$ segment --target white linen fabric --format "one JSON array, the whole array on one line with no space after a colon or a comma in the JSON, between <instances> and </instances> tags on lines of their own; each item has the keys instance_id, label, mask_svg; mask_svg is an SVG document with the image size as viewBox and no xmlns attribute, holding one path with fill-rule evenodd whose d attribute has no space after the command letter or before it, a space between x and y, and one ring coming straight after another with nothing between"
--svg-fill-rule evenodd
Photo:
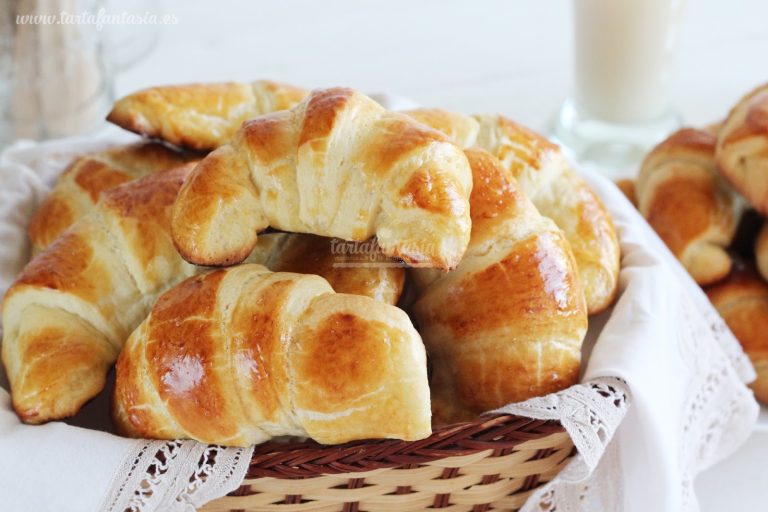
<instances>
[{"instance_id":1,"label":"white linen fabric","mask_svg":"<svg viewBox=\"0 0 768 512\"><path fill-rule=\"evenodd\" d=\"M596 340L581 384L557 394L509 406L502 410L532 417L560 419L573 439L580 452L559 476L534 494L523 510L550 511L600 510L677 512L697 510L691 482L696 473L731 453L749 435L757 416L758 406L744 383L755 377L739 346L700 291L612 183L599 176L586 175L615 217L624 251L620 298L612 310L591 321L589 338ZM0 387L0 502L5 511L106 511L165 512L190 511L237 488L247 469L252 450L207 446L191 441L165 442L123 439L105 432L58 422L43 426L23 426L12 411L8 392ZM134 139L129 134L115 133L96 138L73 138L43 143L19 142L0 154L0 293L2 295L28 259L27 221L60 172L75 155ZM71 422L109 428L97 422L81 418ZM389 100L390 109L404 104Z\"/></svg>"}]
</instances>

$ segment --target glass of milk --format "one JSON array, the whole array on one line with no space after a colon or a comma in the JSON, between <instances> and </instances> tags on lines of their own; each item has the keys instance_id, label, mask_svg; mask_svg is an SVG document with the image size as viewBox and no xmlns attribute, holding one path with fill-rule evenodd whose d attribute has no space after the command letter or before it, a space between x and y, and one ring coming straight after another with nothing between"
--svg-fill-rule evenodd
<instances>
[{"instance_id":1,"label":"glass of milk","mask_svg":"<svg viewBox=\"0 0 768 512\"><path fill-rule=\"evenodd\" d=\"M681 120L670 104L670 85L678 41L683 0L573 0L575 48L575 89L572 97L565 101L555 122L554 135L578 161L613 175L625 174L634 168L649 148L679 126Z\"/></svg>"}]
</instances>

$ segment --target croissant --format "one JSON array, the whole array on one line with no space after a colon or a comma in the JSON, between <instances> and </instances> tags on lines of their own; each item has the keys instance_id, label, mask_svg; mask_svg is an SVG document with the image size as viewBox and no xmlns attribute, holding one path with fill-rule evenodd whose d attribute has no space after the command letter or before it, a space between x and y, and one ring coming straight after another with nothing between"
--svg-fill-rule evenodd
<instances>
[{"instance_id":1,"label":"croissant","mask_svg":"<svg viewBox=\"0 0 768 512\"><path fill-rule=\"evenodd\" d=\"M747 94L732 110L720 129L717 142L716 158L721 172L728 180L762 215L768 215L768 84L764 84Z\"/></svg>"},{"instance_id":2,"label":"croissant","mask_svg":"<svg viewBox=\"0 0 768 512\"><path fill-rule=\"evenodd\" d=\"M117 101L106 119L123 128L145 136L161 139L178 146L203 151L210 151L228 142L245 120L275 111L289 109L298 103L307 95L308 91L284 84L267 81L257 81L250 83L210 83L154 87L131 94Z\"/></svg>"},{"instance_id":3,"label":"croissant","mask_svg":"<svg viewBox=\"0 0 768 512\"><path fill-rule=\"evenodd\" d=\"M245 262L260 264L274 271L316 274L324 277L336 292L367 296L382 302L393 305L397 303L403 290L405 279L405 270L401 264L395 260L384 257L377 246L371 241L355 243L312 235L291 233L270 233L259 236L256 248Z\"/></svg>"},{"instance_id":4,"label":"croissant","mask_svg":"<svg viewBox=\"0 0 768 512\"><path fill-rule=\"evenodd\" d=\"M768 281L768 223L765 223L762 228L758 236L755 246L755 256L758 269L763 278Z\"/></svg>"},{"instance_id":5,"label":"croissant","mask_svg":"<svg viewBox=\"0 0 768 512\"><path fill-rule=\"evenodd\" d=\"M736 264L731 274L723 281L705 289L710 300L723 318L741 345L755 367L757 378L750 386L753 390L757 399L768 405L768 334L768 285L751 268Z\"/></svg>"},{"instance_id":6,"label":"croissant","mask_svg":"<svg viewBox=\"0 0 768 512\"><path fill-rule=\"evenodd\" d=\"M28 232L35 253L46 247L71 225L91 210L102 192L146 175L180 165L190 160L194 157L173 150L161 144L152 142L143 142L109 149L105 151L83 155L77 159L62 173L52 191L42 203L30 222Z\"/></svg>"},{"instance_id":7,"label":"croissant","mask_svg":"<svg viewBox=\"0 0 768 512\"><path fill-rule=\"evenodd\" d=\"M129 436L166 439L191 438L207 443L246 446L280 435L308 436L321 443L332 444L367 438L421 439L430 435L430 405L425 352L419 336L402 310L365 297L334 293L329 284L319 276L271 272L262 266L247 264L193 277L162 295L147 318L130 337L117 363L112 415L120 431Z\"/></svg>"},{"instance_id":8,"label":"croissant","mask_svg":"<svg viewBox=\"0 0 768 512\"><path fill-rule=\"evenodd\" d=\"M636 181L633 179L620 179L615 182L616 185L625 196L628 200L633 206L637 207L636 186Z\"/></svg>"},{"instance_id":9,"label":"croissant","mask_svg":"<svg viewBox=\"0 0 768 512\"><path fill-rule=\"evenodd\" d=\"M170 237L170 209L181 185L194 164L187 165L153 174L103 193L97 205L28 264L6 294L2 310L3 329L2 358L11 386L13 406L21 419L28 423L40 423L73 415L103 388L107 374L127 337L145 317L156 297L172 285L195 273L195 267L184 262L175 250Z\"/></svg>"},{"instance_id":10,"label":"croissant","mask_svg":"<svg viewBox=\"0 0 768 512\"><path fill-rule=\"evenodd\" d=\"M471 117L435 109L408 110L407 114L432 127L457 138L464 147L475 145L488 151L499 159L504 167L512 172L524 194L528 196L541 214L552 219L564 232L573 250L590 314L596 314L611 305L617 291L620 253L617 236L611 217L600 200L582 178L572 170L558 146L528 129L500 115L483 115Z\"/></svg>"},{"instance_id":11,"label":"croissant","mask_svg":"<svg viewBox=\"0 0 768 512\"><path fill-rule=\"evenodd\" d=\"M458 267L450 273L439 273L429 269L412 270L418 298L412 310L432 363L433 414L437 424L466 420L484 411L568 387L577 381L580 365L580 348L587 329L587 311L573 256L566 237L553 221L540 215L518 186L510 170L487 152L471 148L466 152L473 171L474 187L470 199L472 234L467 252Z\"/></svg>"},{"instance_id":12,"label":"croissant","mask_svg":"<svg viewBox=\"0 0 768 512\"><path fill-rule=\"evenodd\" d=\"M716 136L699 129L686 128L675 132L651 151L645 159L640 169L636 186L638 209L674 254L697 282L702 285L710 284L723 278L729 273L732 263L727 248L734 238L738 222L735 193L720 175L715 162Z\"/></svg>"},{"instance_id":13,"label":"croissant","mask_svg":"<svg viewBox=\"0 0 768 512\"><path fill-rule=\"evenodd\" d=\"M270 225L277 229L361 241L375 235L384 255L413 264L449 269L455 267L468 244L470 228L468 198L472 187L471 172L463 152L443 135L401 114L389 113L372 100L347 88L317 90L294 109L256 118L244 124L230 144L220 147L200 162L180 192L173 212L172 233L177 249L188 262L207 265L227 265L243 261L256 245L257 233Z\"/></svg>"}]
</instances>

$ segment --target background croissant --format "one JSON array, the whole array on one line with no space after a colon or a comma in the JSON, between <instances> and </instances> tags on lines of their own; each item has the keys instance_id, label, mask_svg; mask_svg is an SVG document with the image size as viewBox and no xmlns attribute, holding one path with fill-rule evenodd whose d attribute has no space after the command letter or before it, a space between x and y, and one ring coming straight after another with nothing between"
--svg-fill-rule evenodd
<instances>
[{"instance_id":1,"label":"background croissant","mask_svg":"<svg viewBox=\"0 0 768 512\"><path fill-rule=\"evenodd\" d=\"M765 222L760 232L755 245L755 256L758 268L760 273L765 280L768 280L768 223Z\"/></svg>"},{"instance_id":2,"label":"background croissant","mask_svg":"<svg viewBox=\"0 0 768 512\"><path fill-rule=\"evenodd\" d=\"M475 145L486 150L499 159L501 163L516 179L522 192L531 200L541 214L553 220L564 232L573 250L590 315L598 313L611 305L617 291L620 254L617 235L611 217L600 200L583 179L573 171L558 146L530 130L500 115L481 115L472 117L436 109L418 109L406 112L410 116L451 136L463 147Z\"/></svg>"},{"instance_id":3,"label":"background croissant","mask_svg":"<svg viewBox=\"0 0 768 512\"><path fill-rule=\"evenodd\" d=\"M645 159L639 172L635 189L638 209L695 280L702 285L709 284L724 278L730 271L732 260L726 249L734 238L738 221L736 195L726 181L720 176L715 159L716 136L705 130L687 128L675 132L651 151Z\"/></svg>"},{"instance_id":4,"label":"background croissant","mask_svg":"<svg viewBox=\"0 0 768 512\"><path fill-rule=\"evenodd\" d=\"M425 353L419 336L402 310L365 297L334 293L328 283L318 276L270 272L262 266L246 264L191 278L160 297L149 316L131 336L117 364L113 417L120 430L127 435L164 439L191 438L207 443L246 446L280 435L307 436L329 445L364 438L396 438L415 441L430 435L430 406Z\"/></svg>"},{"instance_id":5,"label":"background croissant","mask_svg":"<svg viewBox=\"0 0 768 512\"><path fill-rule=\"evenodd\" d=\"M245 120L264 114L293 107L307 95L308 91L285 84L262 80L249 83L207 83L154 87L136 92L117 101L107 119L118 126L145 136L161 139L178 146L203 151L210 151L228 142Z\"/></svg>"},{"instance_id":6,"label":"background croissant","mask_svg":"<svg viewBox=\"0 0 768 512\"><path fill-rule=\"evenodd\" d=\"M470 228L468 199L472 186L471 173L463 152L440 133L399 114L388 112L369 98L348 89L339 88L316 91L294 109L257 118L245 123L230 144L220 147L200 162L182 189L174 209L172 228L174 241L181 254L190 262L209 265L226 265L243 261L256 244L257 233L270 225L278 229L362 241L375 235L384 255L400 258L408 263L450 269L458 263L468 243Z\"/></svg>"},{"instance_id":7,"label":"background croissant","mask_svg":"<svg viewBox=\"0 0 768 512\"><path fill-rule=\"evenodd\" d=\"M472 237L465 256L455 270L447 274L425 269L412 270L417 287L417 300L413 309L433 366L432 383L435 423L447 423L470 419L482 412L568 387L577 381L580 366L581 346L587 327L587 311L572 252L562 231L549 219L542 216L520 190L511 172L489 153L478 149L466 150L473 171L474 187L470 200L472 216Z\"/></svg>"},{"instance_id":8,"label":"background croissant","mask_svg":"<svg viewBox=\"0 0 768 512\"><path fill-rule=\"evenodd\" d=\"M764 216L768 216L768 84L764 84L749 93L738 102L720 128L718 136L716 154L717 162L723 174L738 191Z\"/></svg>"},{"instance_id":9,"label":"background croissant","mask_svg":"<svg viewBox=\"0 0 768 512\"><path fill-rule=\"evenodd\" d=\"M759 277L752 267L738 263L728 277L723 281L705 289L710 300L741 344L745 352L755 367L757 378L750 386L753 390L757 399L768 405L768 334L768 284Z\"/></svg>"}]
</instances>

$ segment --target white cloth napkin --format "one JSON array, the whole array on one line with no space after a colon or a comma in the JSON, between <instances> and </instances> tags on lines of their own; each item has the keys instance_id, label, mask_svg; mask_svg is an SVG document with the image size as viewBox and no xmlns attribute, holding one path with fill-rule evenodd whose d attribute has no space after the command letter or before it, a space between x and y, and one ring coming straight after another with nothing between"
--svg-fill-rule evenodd
<instances>
[{"instance_id":1,"label":"white cloth napkin","mask_svg":"<svg viewBox=\"0 0 768 512\"><path fill-rule=\"evenodd\" d=\"M582 453L559 477L539 491L527 504L528 510L589 510L677 512L697 509L691 483L697 472L732 452L750 433L758 408L743 382L752 377L751 369L742 352L701 293L623 196L604 177L587 175L617 221L624 253L620 298L613 310L591 321L589 337L597 339L583 380L588 384L509 408L534 417L552 417L562 420ZM8 394L0 388L0 509L15 512L129 510L153 511L190 510L237 487L247 467L250 450L224 450L195 443L134 441L61 423L38 427L21 425L10 409ZM100 139L68 139L41 144L19 143L0 155L0 294L4 291L26 261L28 250L25 228L29 217L63 167L75 154L103 148L110 143L129 140L131 136L114 134ZM146 471L152 464L163 469L150 478ZM626 417L625 395L628 389L632 404ZM80 420L100 427L99 420ZM213 453L215 464L204 462Z\"/></svg>"},{"instance_id":2,"label":"white cloth napkin","mask_svg":"<svg viewBox=\"0 0 768 512\"><path fill-rule=\"evenodd\" d=\"M616 376L626 379L632 390L632 406L627 417L620 427L608 458L615 452L619 463L615 469L622 477L624 497L622 511L698 511L692 482L696 475L734 452L751 435L760 409L746 384L755 378L754 370L738 343L702 291L651 228L613 185L599 176L590 176L590 183L610 205L619 229L624 257L621 284L630 307L616 306L589 363L585 377ZM616 208L623 201L624 207Z\"/></svg>"}]
</instances>

